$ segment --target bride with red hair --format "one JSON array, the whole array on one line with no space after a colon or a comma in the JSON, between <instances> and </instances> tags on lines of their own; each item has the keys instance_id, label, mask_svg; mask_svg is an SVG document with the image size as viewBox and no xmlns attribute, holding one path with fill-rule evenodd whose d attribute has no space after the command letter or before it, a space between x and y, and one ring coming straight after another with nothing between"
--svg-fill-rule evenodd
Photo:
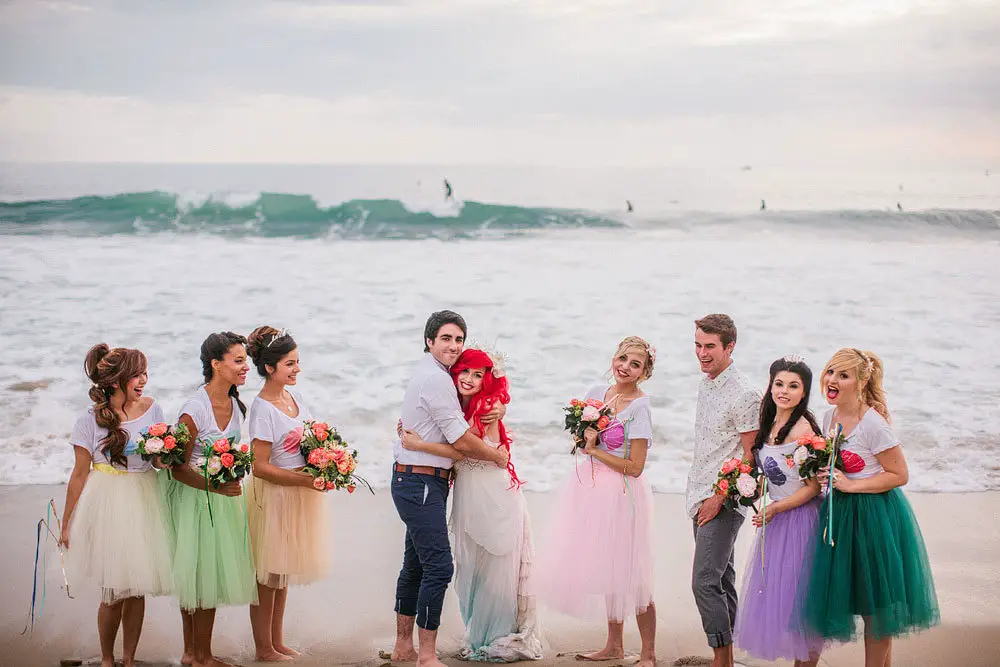
<instances>
[{"instance_id":1,"label":"bride with red hair","mask_svg":"<svg viewBox=\"0 0 1000 667\"><path fill-rule=\"evenodd\" d=\"M542 643L530 581L533 556L530 520L513 462L509 462L506 470L499 468L492 462L465 458L451 446L424 442L413 432L405 431L402 439L404 447L457 459L450 527L453 534L456 568L454 582L466 631L462 658L495 663L542 659ZM480 349L467 348L450 369L467 420L473 431L489 444L510 450L511 440L501 419L487 424L483 419L496 405L510 403L510 397L503 362Z\"/></svg>"}]
</instances>

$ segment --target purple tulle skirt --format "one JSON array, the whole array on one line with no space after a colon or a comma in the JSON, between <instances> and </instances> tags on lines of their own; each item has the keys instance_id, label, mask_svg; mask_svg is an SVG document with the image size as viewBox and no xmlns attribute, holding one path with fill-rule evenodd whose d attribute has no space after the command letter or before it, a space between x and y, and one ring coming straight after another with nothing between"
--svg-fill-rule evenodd
<instances>
[{"instance_id":1,"label":"purple tulle skirt","mask_svg":"<svg viewBox=\"0 0 1000 667\"><path fill-rule=\"evenodd\" d=\"M802 620L802 612L816 536L819 503L814 500L792 510L778 514L767 524L764 539L764 567L761 571L761 529L757 531L752 552L748 562L735 627L735 645L757 658L768 660L807 660L820 654L823 644L822 639L806 631Z\"/></svg>"}]
</instances>

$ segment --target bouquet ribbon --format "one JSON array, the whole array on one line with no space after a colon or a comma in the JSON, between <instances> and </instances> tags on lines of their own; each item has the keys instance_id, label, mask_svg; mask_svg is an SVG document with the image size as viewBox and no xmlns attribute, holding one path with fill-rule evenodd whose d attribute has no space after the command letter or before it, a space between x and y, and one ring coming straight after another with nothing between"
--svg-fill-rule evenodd
<instances>
[{"instance_id":1,"label":"bouquet ribbon","mask_svg":"<svg viewBox=\"0 0 1000 667\"><path fill-rule=\"evenodd\" d=\"M33 570L33 582L31 600L29 611L29 617L25 627L21 634L32 634L35 620L40 619L44 611L47 594L47 581L45 575L47 568L47 551L42 551L41 547L43 526L58 546L59 539L51 528L51 522L54 516L58 527L61 532L61 526L54 504L54 500L50 499L48 504L45 518L38 521L36 527L36 547ZM72 600L65 568L65 558L63 550L59 548L62 572L67 595ZM42 588L40 601L38 597L38 567L40 556L42 561ZM38 608L36 613L36 602Z\"/></svg>"},{"instance_id":2,"label":"bouquet ribbon","mask_svg":"<svg viewBox=\"0 0 1000 667\"><path fill-rule=\"evenodd\" d=\"M761 475L763 479L761 489L762 516L764 520L762 521L761 528L760 553L762 581L762 585L766 585L765 578L765 547L766 525L767 492L768 478L766 474L762 471Z\"/></svg>"},{"instance_id":3,"label":"bouquet ribbon","mask_svg":"<svg viewBox=\"0 0 1000 667\"><path fill-rule=\"evenodd\" d=\"M838 423L835 429L833 439L833 447L829 462L829 474L827 482L827 523L824 528L823 537L825 543L832 547L835 545L833 529L833 514L834 492L833 482L835 471L835 465L838 453L837 450L843 431L843 425Z\"/></svg>"}]
</instances>

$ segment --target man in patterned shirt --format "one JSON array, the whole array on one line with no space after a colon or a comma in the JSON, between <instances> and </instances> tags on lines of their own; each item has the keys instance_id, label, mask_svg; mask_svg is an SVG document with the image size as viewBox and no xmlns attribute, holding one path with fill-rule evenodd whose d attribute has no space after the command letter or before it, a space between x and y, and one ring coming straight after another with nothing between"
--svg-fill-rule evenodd
<instances>
[{"instance_id":1,"label":"man in patterned shirt","mask_svg":"<svg viewBox=\"0 0 1000 667\"><path fill-rule=\"evenodd\" d=\"M733 320L726 314L711 314L695 322L695 350L704 376L699 388L693 459L686 490L686 510L693 523L696 544L692 578L692 587L709 645L714 651L712 667L730 667L734 665L732 636L737 608L737 593L735 585L734 552L735 541L746 514L746 507L732 508L724 505L724 498L713 493L713 485L724 461L733 457L752 459L751 450L759 425L760 393L736 367L731 358L738 334Z\"/></svg>"}]
</instances>

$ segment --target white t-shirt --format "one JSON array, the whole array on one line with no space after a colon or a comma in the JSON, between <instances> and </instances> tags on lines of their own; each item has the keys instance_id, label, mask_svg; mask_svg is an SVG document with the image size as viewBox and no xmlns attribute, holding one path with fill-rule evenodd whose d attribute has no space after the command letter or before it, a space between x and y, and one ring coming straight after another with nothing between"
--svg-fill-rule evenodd
<instances>
[{"instance_id":1,"label":"white t-shirt","mask_svg":"<svg viewBox=\"0 0 1000 667\"><path fill-rule=\"evenodd\" d=\"M117 469L123 469L119 465L113 464L105 453L101 451L102 441L108 434L108 430L97 425L92 407L85 414L78 418L73 428L69 441L71 445L83 448L90 452L94 463L112 465ZM129 439L124 451L127 456L127 472L145 472L153 469L151 463L142 459L136 452L135 439L139 436L141 431L158 422L165 422L164 413L158 404L154 402L143 415L135 419L121 423L121 427L129 433Z\"/></svg>"},{"instance_id":2,"label":"white t-shirt","mask_svg":"<svg viewBox=\"0 0 1000 667\"><path fill-rule=\"evenodd\" d=\"M254 398L248 413L249 434L251 441L257 439L271 443L270 463L278 468L293 469L305 466L306 462L299 449L303 433L303 423L312 419L311 413L297 393L288 390L298 408L298 414L295 418L287 415L268 401L258 396Z\"/></svg>"},{"instance_id":3,"label":"white t-shirt","mask_svg":"<svg viewBox=\"0 0 1000 667\"><path fill-rule=\"evenodd\" d=\"M871 477L885 471L874 456L901 444L893 433L887 421L873 409L869 408L854 429L842 444L841 455L847 477L853 479L862 479ZM822 424L823 432L832 438L833 432L832 420L836 409L832 408L824 414Z\"/></svg>"},{"instance_id":4,"label":"white t-shirt","mask_svg":"<svg viewBox=\"0 0 1000 667\"><path fill-rule=\"evenodd\" d=\"M204 386L199 389L197 393L186 401L182 406L179 413L179 417L186 414L191 417L197 430L197 437L192 446L190 465L196 468L204 464L204 452L206 445L211 446L215 441L224 437L228 438L231 444L238 444L240 440L242 414L235 398L231 398L233 411L229 422L224 430L217 424L211 402Z\"/></svg>"},{"instance_id":5,"label":"white t-shirt","mask_svg":"<svg viewBox=\"0 0 1000 667\"><path fill-rule=\"evenodd\" d=\"M652 430L650 400L648 396L642 396L635 399L624 409L618 412L615 418L624 425L626 434L629 440L638 439L648 439L648 446L652 447ZM596 399L603 402L609 387L605 385L596 385L587 392L586 399ZM625 458L627 446L608 448L603 437L599 437L599 448L614 456Z\"/></svg>"}]
</instances>

